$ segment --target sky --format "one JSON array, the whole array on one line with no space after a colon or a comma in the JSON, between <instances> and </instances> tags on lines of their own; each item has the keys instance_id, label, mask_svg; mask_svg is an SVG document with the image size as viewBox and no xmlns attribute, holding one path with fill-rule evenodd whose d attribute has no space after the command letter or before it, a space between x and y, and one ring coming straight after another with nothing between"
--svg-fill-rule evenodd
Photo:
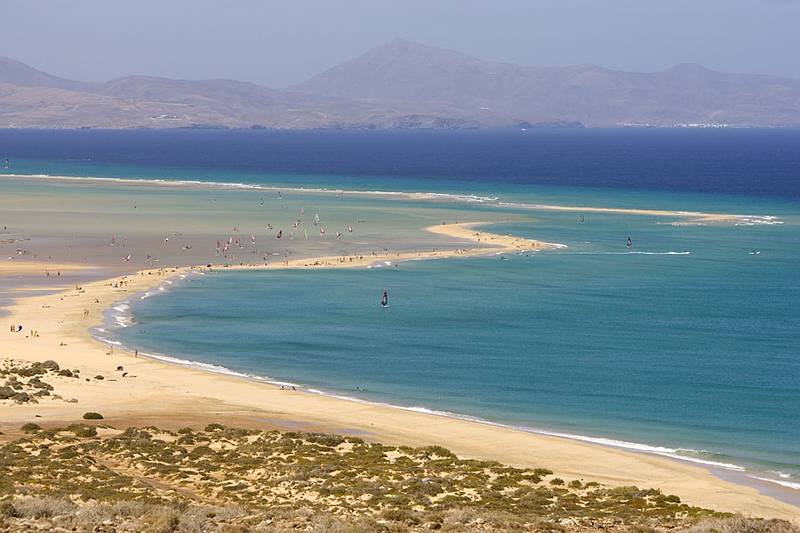
<instances>
[{"instance_id":1,"label":"sky","mask_svg":"<svg viewBox=\"0 0 800 533\"><path fill-rule=\"evenodd\" d=\"M458 51L484 59L531 65L595 64L616 69L651 72L682 63L697 63L720 71L774 74L800 79L800 0L262 0L0 0L0 56L13 58L50 73L73 79L101 81L134 74L190 79L225 78L249 81L277 88L289 86L397 37Z\"/></svg>"}]
</instances>

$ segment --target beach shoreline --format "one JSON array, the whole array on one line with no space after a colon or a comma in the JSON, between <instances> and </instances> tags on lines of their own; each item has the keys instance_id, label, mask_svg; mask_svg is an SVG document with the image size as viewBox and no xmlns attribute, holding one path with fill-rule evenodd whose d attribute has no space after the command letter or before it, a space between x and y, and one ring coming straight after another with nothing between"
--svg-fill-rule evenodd
<instances>
[{"instance_id":1,"label":"beach shoreline","mask_svg":"<svg viewBox=\"0 0 800 533\"><path fill-rule=\"evenodd\" d=\"M643 216L680 219L676 224L702 225L711 224L779 224L784 223L775 216L768 215L717 213L641 208L609 207L545 204L535 203L523 203L512 201L504 201L495 196L449 193L429 191L369 190L317 187L280 186L265 184L211 181L147 178L127 178L88 176L73 176L38 174L0 174L0 178L92 183L112 183L139 186L148 186L166 188L179 188L188 187L209 189L266 191L280 193L343 195L402 200L431 201L435 202L452 201L473 204L485 204L501 208L545 211Z\"/></svg>"},{"instance_id":2,"label":"beach shoreline","mask_svg":"<svg viewBox=\"0 0 800 533\"><path fill-rule=\"evenodd\" d=\"M209 270L235 270L337 268L364 268L388 262L533 251L559 248L554 244L479 231L474 223L436 225L427 230L466 242L464 249L363 256L350 260L337 257L297 259L263 265L241 265L152 269L89 283L52 294L20 298L10 307L7 322L25 324L23 335L7 331L0 339L1 352L26 361L55 360L64 367L81 369L81 376L105 375L103 380L65 378L54 384L60 396L78 399L77 404L45 399L40 404L11 406L0 401L0 421L5 431L32 420L38 413L37 424L52 424L77 419L87 410L102 411L111 424L146 420L221 421L261 426L317 430L355 435L390 444L440 444L463 456L498 460L511 465L548 467L566 479L592 480L611 485L654 487L679 495L686 503L755 516L800 519L800 508L758 493L757 489L716 478L708 469L672 459L528 432L505 426L452 418L366 402L355 402L303 391L283 390L277 386L142 357L123 350L115 350L90 336L90 329L99 325L110 306L156 288L167 280ZM39 331L38 337L24 337L29 330ZM125 378L116 367L124 367Z\"/></svg>"}]
</instances>

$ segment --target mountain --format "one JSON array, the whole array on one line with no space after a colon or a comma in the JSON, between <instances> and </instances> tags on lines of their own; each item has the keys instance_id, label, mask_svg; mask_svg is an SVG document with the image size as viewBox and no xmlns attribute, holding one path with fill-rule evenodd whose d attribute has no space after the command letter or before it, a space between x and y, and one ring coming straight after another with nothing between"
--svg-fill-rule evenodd
<instances>
[{"instance_id":1,"label":"mountain","mask_svg":"<svg viewBox=\"0 0 800 533\"><path fill-rule=\"evenodd\" d=\"M26 87L34 87L53 88L82 91L85 90L91 90L94 84L86 82L80 82L66 79L51 75L33 68L21 62L8 58L0 56L0 83L8 84Z\"/></svg>"},{"instance_id":2,"label":"mountain","mask_svg":"<svg viewBox=\"0 0 800 533\"><path fill-rule=\"evenodd\" d=\"M396 39L287 89L273 89L250 83L228 80L181 80L144 76L131 76L100 83L80 82L53 76L10 59L0 58L0 127L78 128L181 127L355 128L470 128L519 126L608 127L627 125L673 126L686 124L779 127L800 126L800 81L770 76L719 73L696 65L680 65L657 73L636 73L611 70L592 65L557 67L533 67L486 61L459 53Z\"/></svg>"},{"instance_id":3,"label":"mountain","mask_svg":"<svg viewBox=\"0 0 800 533\"><path fill-rule=\"evenodd\" d=\"M270 89L253 84L227 80L193 81L137 76L123 78L100 84L76 85L54 81L50 78L28 76L23 83L8 83L0 64L0 123L0 127L76 128L83 127L106 128L237 127L313 128L334 126L347 118L367 114L359 105L317 96Z\"/></svg>"},{"instance_id":4,"label":"mountain","mask_svg":"<svg viewBox=\"0 0 800 533\"><path fill-rule=\"evenodd\" d=\"M696 65L681 65L658 73L635 73L616 71L592 65L557 67L529 67L481 60L462 54L401 40L395 40L320 74L292 88L299 91L380 102L412 101L422 103L446 103L489 121L526 122L576 121L591 126L614 126L624 124L646 124L669 126L678 123L725 123L744 126L781 126L800 125L800 81L776 77L718 73Z\"/></svg>"}]
</instances>

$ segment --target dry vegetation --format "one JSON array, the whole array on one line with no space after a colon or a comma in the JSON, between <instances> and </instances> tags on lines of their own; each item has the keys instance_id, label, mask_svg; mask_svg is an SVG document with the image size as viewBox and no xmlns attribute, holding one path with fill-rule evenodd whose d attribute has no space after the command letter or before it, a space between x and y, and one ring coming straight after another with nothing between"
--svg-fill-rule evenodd
<instances>
[{"instance_id":1,"label":"dry vegetation","mask_svg":"<svg viewBox=\"0 0 800 533\"><path fill-rule=\"evenodd\" d=\"M55 388L52 383L65 379L79 379L79 370L62 369L55 361L50 360L32 363L24 361L5 358L0 360L0 406L4 403L38 403L43 400L61 400L71 402L77 401L72 399L66 400L59 395L54 393Z\"/></svg>"},{"instance_id":2,"label":"dry vegetation","mask_svg":"<svg viewBox=\"0 0 800 533\"><path fill-rule=\"evenodd\" d=\"M368 443L358 438L323 434L249 430L211 424L201 430L188 428L173 432L151 427L119 430L103 424L101 413L86 412L81 423L47 430L32 422L21 426L22 437L0 445L0 531L223 532L265 531L390 532L433 530L460 531L534 531L561 532L605 530L638 533L672 530L696 533L800 533L787 522L744 519L686 505L676 496L638 487L604 487L594 483L556 478L547 468L520 469L489 461L461 459L442 447L409 448ZM63 380L81 379L78 370L63 369L54 361L30 363L6 358L0 361L0 405L12 406L43 401L66 401L54 392Z\"/></svg>"},{"instance_id":3,"label":"dry vegetation","mask_svg":"<svg viewBox=\"0 0 800 533\"><path fill-rule=\"evenodd\" d=\"M78 424L47 430L27 423L24 437L0 446L0 531L184 531L188 532L211 531L417 531L433 529L457 531L535 530L555 532L605 530L645 533L656 530L690 530L694 533L799 532L785 522L744 520L685 505L676 497L637 487L609 488L576 480L562 481L545 469L518 469L493 462L460 459L442 447L413 448L385 446L333 435L235 429L213 423L202 430L183 429L175 433L154 428L128 428L125 432L101 425Z\"/></svg>"}]
</instances>

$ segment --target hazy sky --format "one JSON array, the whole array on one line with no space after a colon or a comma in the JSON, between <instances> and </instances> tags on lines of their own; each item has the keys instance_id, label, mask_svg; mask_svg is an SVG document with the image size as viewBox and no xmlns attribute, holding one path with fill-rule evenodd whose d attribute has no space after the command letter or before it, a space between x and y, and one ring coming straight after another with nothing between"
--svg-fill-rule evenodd
<instances>
[{"instance_id":1,"label":"hazy sky","mask_svg":"<svg viewBox=\"0 0 800 533\"><path fill-rule=\"evenodd\" d=\"M397 36L487 59L534 65L557 65L591 63L613 68L641 71L659 70L677 63L693 62L724 71L767 73L800 78L800 0L278 0L0 0L0 54L61 76L85 80L105 80L133 73L191 79L221 77L251 81L275 87L290 85Z\"/></svg>"}]
</instances>

